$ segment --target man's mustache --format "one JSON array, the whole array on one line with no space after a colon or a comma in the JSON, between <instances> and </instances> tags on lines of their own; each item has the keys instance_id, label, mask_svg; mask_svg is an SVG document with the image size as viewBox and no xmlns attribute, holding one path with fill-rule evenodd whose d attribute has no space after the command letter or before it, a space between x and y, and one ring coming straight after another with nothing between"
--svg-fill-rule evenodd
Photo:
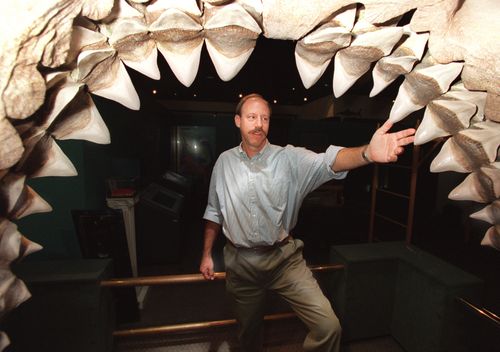
<instances>
[{"instance_id":1,"label":"man's mustache","mask_svg":"<svg viewBox=\"0 0 500 352\"><path fill-rule=\"evenodd\" d=\"M261 128L256 128L253 130L249 132L252 133L262 133L266 136L267 136L265 131Z\"/></svg>"}]
</instances>

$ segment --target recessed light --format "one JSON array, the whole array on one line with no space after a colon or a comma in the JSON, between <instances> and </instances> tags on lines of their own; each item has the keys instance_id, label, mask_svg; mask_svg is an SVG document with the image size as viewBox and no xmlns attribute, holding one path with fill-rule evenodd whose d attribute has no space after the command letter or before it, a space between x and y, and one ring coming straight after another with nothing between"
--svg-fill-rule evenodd
<instances>
[{"instance_id":1,"label":"recessed light","mask_svg":"<svg viewBox=\"0 0 500 352\"><path fill-rule=\"evenodd\" d=\"M157 90L155 89L153 89L152 92L152 94L156 95L157 94Z\"/></svg>"},{"instance_id":2,"label":"recessed light","mask_svg":"<svg viewBox=\"0 0 500 352\"><path fill-rule=\"evenodd\" d=\"M308 98L306 97L305 96L303 100L305 101L308 101Z\"/></svg>"}]
</instances>

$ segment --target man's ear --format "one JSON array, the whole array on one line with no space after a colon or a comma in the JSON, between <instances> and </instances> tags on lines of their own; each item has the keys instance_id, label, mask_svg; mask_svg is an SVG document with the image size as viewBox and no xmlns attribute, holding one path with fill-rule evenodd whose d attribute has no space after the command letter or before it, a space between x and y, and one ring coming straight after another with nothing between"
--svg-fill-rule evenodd
<instances>
[{"instance_id":1,"label":"man's ear","mask_svg":"<svg viewBox=\"0 0 500 352\"><path fill-rule=\"evenodd\" d=\"M241 119L240 115L236 114L234 118L235 125L239 128L240 128L241 120Z\"/></svg>"}]
</instances>

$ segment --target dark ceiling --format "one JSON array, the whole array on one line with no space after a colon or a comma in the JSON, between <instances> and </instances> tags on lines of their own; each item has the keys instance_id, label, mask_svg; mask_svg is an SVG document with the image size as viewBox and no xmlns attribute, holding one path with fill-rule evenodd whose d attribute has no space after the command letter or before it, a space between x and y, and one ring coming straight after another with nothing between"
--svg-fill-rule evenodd
<instances>
[{"instance_id":1,"label":"dark ceiling","mask_svg":"<svg viewBox=\"0 0 500 352\"><path fill-rule=\"evenodd\" d=\"M280 104L300 105L328 95L332 95L333 60L319 81L313 86L306 90L303 85L296 67L294 55L295 41L273 40L260 36L253 53L241 71L230 82L223 82L218 76L205 47L202 51L199 70L191 87L187 88L178 81L161 55L158 60L162 78L158 81L153 80L134 72L129 71L136 87L141 95L150 94L156 89L156 99L235 102L239 99L238 95L256 92L261 94L271 102L275 100ZM371 88L371 74L367 73L348 92L368 95Z\"/></svg>"}]
</instances>

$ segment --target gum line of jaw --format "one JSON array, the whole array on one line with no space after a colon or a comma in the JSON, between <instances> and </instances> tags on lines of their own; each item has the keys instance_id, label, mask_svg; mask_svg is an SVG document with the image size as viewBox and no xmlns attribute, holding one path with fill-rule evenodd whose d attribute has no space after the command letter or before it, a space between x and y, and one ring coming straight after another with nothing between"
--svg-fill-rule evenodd
<instances>
[{"instance_id":1,"label":"gum line of jaw","mask_svg":"<svg viewBox=\"0 0 500 352\"><path fill-rule=\"evenodd\" d=\"M471 79L473 70L462 60L438 62L426 47L432 28L425 31L413 31L409 25L399 26L384 19L386 26L374 26L369 22L380 13L368 11L377 2L365 1L366 9L354 5L325 10L324 22L309 23L301 12L318 11L322 2L310 2L307 9L295 6L298 2L289 1L288 7L276 2L240 1L214 5L207 1L200 4L188 1L163 1L141 4L118 1L112 12L111 0L87 4L88 17L75 20L71 47L57 45L52 48L54 58L61 47L65 48L64 62L72 64L63 66L60 56L52 60L38 54L39 65L55 68L40 75L26 75L33 81L40 80L31 103L24 98L30 96L22 84L16 84L16 70L9 80L2 77L0 88L4 91L2 106L4 113L0 120L5 137L1 147L1 187L4 203L0 229L4 283L0 296L6 303L4 312L11 310L30 296L24 284L10 272L10 263L42 248L18 232L15 220L31 214L50 211L52 207L25 183L31 177L76 175L76 169L56 144L56 140L83 139L102 144L110 142L109 133L92 100L94 94L114 100L132 109L139 109L140 103L124 64L154 79L160 79L156 61L158 51L166 59L179 81L188 87L195 80L201 47L205 44L220 78L228 81L238 73L250 56L258 36L297 41L295 56L299 73L306 87L314 85L331 61L335 61L333 84L335 97L344 94L355 81L373 67L374 87L370 96L376 95L401 74L406 76L388 118L396 123L414 111L425 109L424 117L416 135L418 144L441 138L447 139L431 166L433 172L455 171L470 174L449 195L450 199L476 201L486 206L470 216L491 224L482 241L483 245L500 249L500 177L497 158L500 134L496 105L500 88L488 86L488 80ZM476 39L486 43L480 48L499 57L498 46L491 48L484 36ZM233 45L225 46L219 35L221 31L231 35ZM496 71L490 72L485 64L485 71L493 82L499 82L500 74ZM491 2L489 12L496 16L500 14L498 6ZM75 5L76 10L70 16L76 17L82 8ZM284 23L278 20L287 16L292 18ZM265 6L274 2L276 9ZM1 341L9 341L3 333ZM472 24L471 31L478 29Z\"/></svg>"}]
</instances>

